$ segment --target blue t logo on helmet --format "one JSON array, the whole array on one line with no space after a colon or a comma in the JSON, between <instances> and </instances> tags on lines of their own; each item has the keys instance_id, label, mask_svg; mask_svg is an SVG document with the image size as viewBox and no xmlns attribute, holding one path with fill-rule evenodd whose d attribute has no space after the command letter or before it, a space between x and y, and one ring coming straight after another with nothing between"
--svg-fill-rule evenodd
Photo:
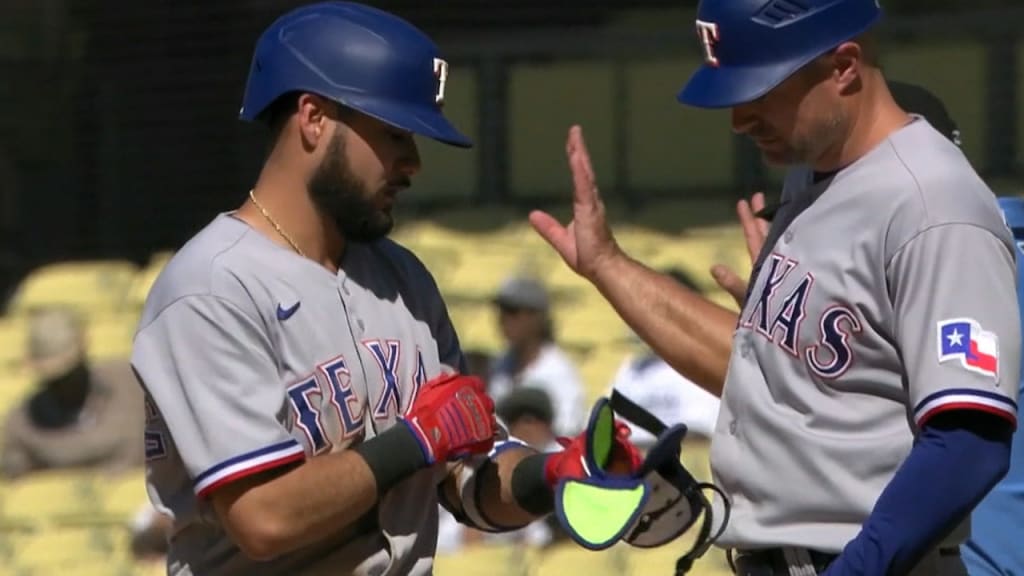
<instances>
[{"instance_id":1,"label":"blue t logo on helmet","mask_svg":"<svg viewBox=\"0 0 1024 576\"><path fill-rule=\"evenodd\" d=\"M752 101L762 96L812 60L869 29L880 17L882 12L876 0L700 0L697 12L697 36L700 42L705 62L693 75L677 97L681 103L703 108L725 108Z\"/></svg>"},{"instance_id":2,"label":"blue t logo on helmet","mask_svg":"<svg viewBox=\"0 0 1024 576\"><path fill-rule=\"evenodd\" d=\"M427 35L407 21L384 11L353 2L322 2L293 10L272 23L258 39L252 61L240 115L243 120L256 120L273 102L286 93L300 91L318 94L396 127L459 147L471 147L473 142L450 123L441 111L448 75L448 63L440 57L437 47Z\"/></svg>"}]
</instances>

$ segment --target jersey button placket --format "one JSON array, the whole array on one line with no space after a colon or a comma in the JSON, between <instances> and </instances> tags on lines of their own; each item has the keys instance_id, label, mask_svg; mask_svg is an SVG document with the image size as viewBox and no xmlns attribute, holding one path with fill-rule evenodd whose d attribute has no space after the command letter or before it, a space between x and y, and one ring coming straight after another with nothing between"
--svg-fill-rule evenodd
<instances>
[{"instance_id":1,"label":"jersey button placket","mask_svg":"<svg viewBox=\"0 0 1024 576\"><path fill-rule=\"evenodd\" d=\"M365 323L361 317L357 314L356 309L351 300L351 291L347 285L347 277L339 276L338 282L339 288L339 295L344 303L350 319L354 321L359 336L363 336L366 332Z\"/></svg>"}]
</instances>

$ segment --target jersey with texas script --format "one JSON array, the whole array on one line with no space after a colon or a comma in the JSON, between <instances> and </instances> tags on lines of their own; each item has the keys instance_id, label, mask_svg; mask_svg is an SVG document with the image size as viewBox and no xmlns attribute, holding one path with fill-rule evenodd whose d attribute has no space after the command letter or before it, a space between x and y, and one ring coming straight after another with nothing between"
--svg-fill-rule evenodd
<instances>
[{"instance_id":1,"label":"jersey with texas script","mask_svg":"<svg viewBox=\"0 0 1024 576\"><path fill-rule=\"evenodd\" d=\"M390 240L348 246L338 274L275 244L231 214L220 214L178 252L158 278L148 297L133 347L132 363L147 395L146 443L149 493L156 506L174 516L169 562L170 574L301 574L429 574L436 542L437 512L436 484L444 477L444 464L418 472L391 489L368 518L318 544L263 563L249 559L233 544L213 510L208 496L220 486L258 472L345 449L394 425L426 380L464 367L458 341L433 278L413 254Z\"/></svg>"},{"instance_id":2,"label":"jersey with texas script","mask_svg":"<svg viewBox=\"0 0 1024 576\"><path fill-rule=\"evenodd\" d=\"M806 170L787 178L786 198L813 197L811 205L773 234L739 318L711 454L714 478L733 500L732 517L720 545L741 549L792 545L837 553L856 536L880 494L908 454L915 434L934 415L947 410L977 410L996 414L1015 423L1021 339L1016 292L1015 248L993 195L956 146L918 118L896 132L863 157L829 177L815 182ZM963 527L949 538L956 544L964 535Z\"/></svg>"}]
</instances>

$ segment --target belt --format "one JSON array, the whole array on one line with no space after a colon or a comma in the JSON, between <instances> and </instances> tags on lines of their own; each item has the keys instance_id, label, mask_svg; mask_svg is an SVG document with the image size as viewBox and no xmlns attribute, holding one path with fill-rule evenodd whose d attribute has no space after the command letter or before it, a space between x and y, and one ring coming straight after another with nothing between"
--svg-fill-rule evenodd
<instances>
[{"instance_id":1,"label":"belt","mask_svg":"<svg viewBox=\"0 0 1024 576\"><path fill-rule=\"evenodd\" d=\"M785 547L779 548L739 551L730 551L729 560L734 573L740 576L814 576L823 572L838 555L804 548Z\"/></svg>"},{"instance_id":2,"label":"belt","mask_svg":"<svg viewBox=\"0 0 1024 576\"><path fill-rule=\"evenodd\" d=\"M823 572L839 555L804 548L784 547L753 550L729 550L727 557L733 572L739 576L814 576ZM937 552L940 557L954 557L960 555L960 547L939 548Z\"/></svg>"}]
</instances>

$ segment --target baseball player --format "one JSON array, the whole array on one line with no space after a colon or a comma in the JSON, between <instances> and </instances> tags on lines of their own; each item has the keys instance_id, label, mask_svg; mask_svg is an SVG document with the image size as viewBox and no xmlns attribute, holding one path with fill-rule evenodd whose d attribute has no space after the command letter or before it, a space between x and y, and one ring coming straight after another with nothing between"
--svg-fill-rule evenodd
<instances>
[{"instance_id":1,"label":"baseball player","mask_svg":"<svg viewBox=\"0 0 1024 576\"><path fill-rule=\"evenodd\" d=\"M893 100L877 62L877 46L871 30L882 14L875 0L809 0L795 4L768 0L701 0L696 29L705 61L678 95L682 103L703 108L731 108L732 129L753 139L767 162L788 166L783 204L767 232L742 310L736 315L688 291L633 260L619 248L610 232L580 127L571 127L566 150L574 182L574 219L568 228L543 211L530 214L531 223L575 271L593 282L637 333L684 375L723 397L711 448L712 473L733 504L731 521L718 543L731 551L738 574L915 574L965 574L959 551L970 511L1007 471L1016 416L1021 342L1014 243L992 194L957 147L921 118L907 114Z\"/></svg>"},{"instance_id":2,"label":"baseball player","mask_svg":"<svg viewBox=\"0 0 1024 576\"><path fill-rule=\"evenodd\" d=\"M151 289L134 342L132 365L146 393L147 489L156 508L174 518L167 565L169 574L429 575L437 536L439 500L457 519L480 530L501 531L522 527L553 509L553 488L561 478L585 478L582 435L557 453L539 454L506 435L495 421L493 404L478 378L466 376L459 342L432 276L412 253L385 237L392 226L391 207L420 167L413 132L462 148L471 144L441 113L448 70L431 40L412 25L386 12L354 3L327 2L296 9L274 22L257 41L240 116L269 126L273 144L244 206L217 216L178 251ZM611 465L640 466L636 450L622 438L613 443Z\"/></svg>"},{"instance_id":3,"label":"baseball player","mask_svg":"<svg viewBox=\"0 0 1024 576\"><path fill-rule=\"evenodd\" d=\"M971 535L962 547L965 563L971 576L1011 576L1024 573L1024 548L1020 545L1024 538L1021 528L1024 517L1024 441L1021 437L1022 432L1018 429L1012 449L1011 464L1007 474L976 507L971 516ZM1024 198L1002 197L999 202L1019 248L1024 246ZM1018 252L1018 302L1024 302L1024 262ZM1024 391L1024 379L1019 385Z\"/></svg>"}]
</instances>

